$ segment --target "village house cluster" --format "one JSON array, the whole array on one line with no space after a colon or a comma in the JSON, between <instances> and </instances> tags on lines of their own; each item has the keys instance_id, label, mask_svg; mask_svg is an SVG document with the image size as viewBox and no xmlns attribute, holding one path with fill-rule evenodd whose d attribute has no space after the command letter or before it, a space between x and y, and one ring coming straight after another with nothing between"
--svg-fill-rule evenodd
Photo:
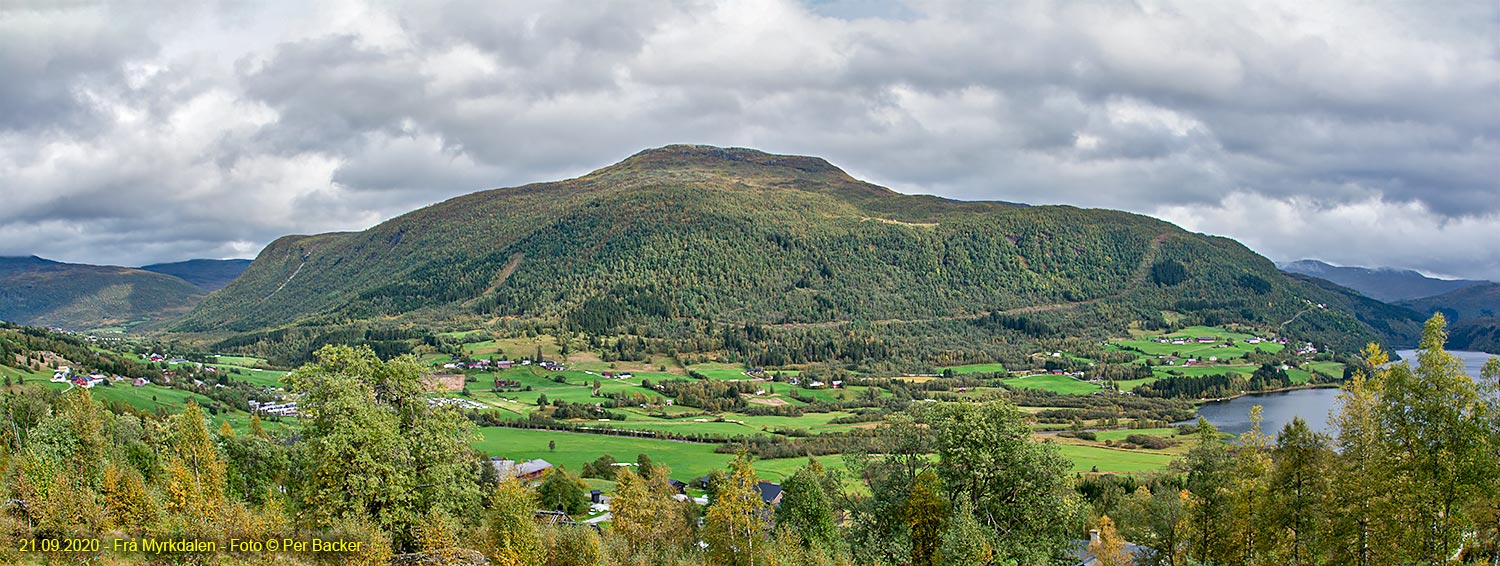
<instances>
[{"instance_id":1,"label":"village house cluster","mask_svg":"<svg viewBox=\"0 0 1500 566\"><path fill-rule=\"evenodd\" d=\"M444 369L503 370L532 365L533 360L522 360L518 362L510 360L504 360L494 361L486 359L467 362L449 362L442 365ZM565 366L547 361L536 362L537 366L549 371L563 371L567 369Z\"/></svg>"}]
</instances>

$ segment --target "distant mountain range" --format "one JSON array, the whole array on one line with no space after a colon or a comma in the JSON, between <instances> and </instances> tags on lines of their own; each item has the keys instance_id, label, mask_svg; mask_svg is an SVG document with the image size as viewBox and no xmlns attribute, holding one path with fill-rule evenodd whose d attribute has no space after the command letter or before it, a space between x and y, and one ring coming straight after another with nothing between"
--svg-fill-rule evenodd
<instances>
[{"instance_id":1,"label":"distant mountain range","mask_svg":"<svg viewBox=\"0 0 1500 566\"><path fill-rule=\"evenodd\" d=\"M82 330L131 324L160 322L177 317L187 311L205 295L206 291L177 277L134 268L63 263L33 257L0 257L0 319L24 324Z\"/></svg>"},{"instance_id":2,"label":"distant mountain range","mask_svg":"<svg viewBox=\"0 0 1500 566\"><path fill-rule=\"evenodd\" d=\"M179 262L147 265L139 268L180 278L198 287L210 292L223 288L240 275L252 262L248 259L195 259Z\"/></svg>"},{"instance_id":3,"label":"distant mountain range","mask_svg":"<svg viewBox=\"0 0 1500 566\"><path fill-rule=\"evenodd\" d=\"M67 263L31 257L0 257L0 320L40 326L52 326L75 330L137 325L158 326L187 312L207 294L228 284L249 265L250 260L193 260L134 268Z\"/></svg>"},{"instance_id":4,"label":"distant mountain range","mask_svg":"<svg viewBox=\"0 0 1500 566\"><path fill-rule=\"evenodd\" d=\"M1469 280L1448 280L1429 277L1412 270L1383 267L1377 268L1336 266L1317 260L1306 259L1277 265L1284 271L1303 274L1328 280L1381 301L1390 303L1439 295L1476 285L1491 284L1487 281Z\"/></svg>"},{"instance_id":5,"label":"distant mountain range","mask_svg":"<svg viewBox=\"0 0 1500 566\"><path fill-rule=\"evenodd\" d=\"M1441 312L1450 321L1450 337L1447 346L1453 349L1468 349L1500 354L1500 284L1487 283L1467 287L1436 296L1401 302L1397 304L1428 316L1435 312Z\"/></svg>"},{"instance_id":6,"label":"distant mountain range","mask_svg":"<svg viewBox=\"0 0 1500 566\"><path fill-rule=\"evenodd\" d=\"M1409 310L1423 320L1441 311L1450 324L1450 337L1446 347L1452 349L1481 351L1500 354L1500 283L1474 280L1450 280L1428 277L1411 270L1393 268L1339 267L1315 260L1302 260L1278 265L1285 272L1323 280L1355 290L1365 295L1391 304L1393 309Z\"/></svg>"}]
</instances>

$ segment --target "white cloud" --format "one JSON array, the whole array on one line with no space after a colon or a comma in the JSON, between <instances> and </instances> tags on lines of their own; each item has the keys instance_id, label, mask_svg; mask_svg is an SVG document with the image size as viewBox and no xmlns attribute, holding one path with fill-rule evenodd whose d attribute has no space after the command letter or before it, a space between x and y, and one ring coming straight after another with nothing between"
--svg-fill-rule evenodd
<instances>
[{"instance_id":1,"label":"white cloud","mask_svg":"<svg viewBox=\"0 0 1500 566\"><path fill-rule=\"evenodd\" d=\"M1215 206L1166 206L1155 211L1155 215L1194 231L1231 236L1277 261L1316 258L1342 265L1401 266L1441 276L1480 276L1497 278L1490 266L1500 265L1500 251L1492 244L1500 230L1500 213L1452 218L1437 214L1419 202L1389 202L1376 197L1356 201L1332 203L1309 197L1274 198L1252 193L1235 192Z\"/></svg>"}]
</instances>

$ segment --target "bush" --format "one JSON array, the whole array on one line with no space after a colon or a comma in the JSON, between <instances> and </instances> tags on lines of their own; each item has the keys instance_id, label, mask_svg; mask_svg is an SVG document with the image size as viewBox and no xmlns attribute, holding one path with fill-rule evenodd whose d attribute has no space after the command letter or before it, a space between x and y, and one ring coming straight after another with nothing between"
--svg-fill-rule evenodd
<instances>
[{"instance_id":1,"label":"bush","mask_svg":"<svg viewBox=\"0 0 1500 566\"><path fill-rule=\"evenodd\" d=\"M1171 440L1156 436L1141 434L1129 434L1126 439L1127 442L1144 448L1157 450L1169 448L1180 443L1177 441Z\"/></svg>"}]
</instances>

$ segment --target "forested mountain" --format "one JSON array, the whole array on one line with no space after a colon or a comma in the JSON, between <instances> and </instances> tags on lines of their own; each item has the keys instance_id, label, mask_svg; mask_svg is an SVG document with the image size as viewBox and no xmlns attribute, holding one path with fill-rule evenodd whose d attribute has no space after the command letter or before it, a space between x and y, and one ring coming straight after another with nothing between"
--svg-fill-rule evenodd
<instances>
[{"instance_id":1,"label":"forested mountain","mask_svg":"<svg viewBox=\"0 0 1500 566\"><path fill-rule=\"evenodd\" d=\"M1500 283L1486 283L1465 288L1435 296L1401 302L1400 305L1429 315L1433 312L1442 312L1451 321L1485 317L1493 317L1500 316Z\"/></svg>"},{"instance_id":2,"label":"forested mountain","mask_svg":"<svg viewBox=\"0 0 1500 566\"><path fill-rule=\"evenodd\" d=\"M0 257L0 319L37 326L53 326L71 329L89 329L131 322L171 318L184 313L202 298L204 291L176 277L132 268L62 263L33 257Z\"/></svg>"},{"instance_id":3,"label":"forested mountain","mask_svg":"<svg viewBox=\"0 0 1500 566\"><path fill-rule=\"evenodd\" d=\"M1474 280L1450 280L1428 277L1415 271L1402 269L1335 266L1316 260L1305 259L1278 265L1282 270L1321 278L1355 290L1369 297L1386 302L1394 302L1438 295L1477 285L1487 284L1489 282Z\"/></svg>"},{"instance_id":4,"label":"forested mountain","mask_svg":"<svg viewBox=\"0 0 1500 566\"><path fill-rule=\"evenodd\" d=\"M194 259L179 262L155 264L143 266L138 269L170 275L184 280L209 292L222 288L242 273L250 265L251 259Z\"/></svg>"},{"instance_id":5,"label":"forested mountain","mask_svg":"<svg viewBox=\"0 0 1500 566\"><path fill-rule=\"evenodd\" d=\"M266 248L240 278L206 299L174 327L177 331L221 336L233 332L309 332L308 328L345 328L372 323L458 324L502 320L534 320L589 334L630 334L668 341L675 352L691 351L705 335L770 365L809 357L928 357L945 351L990 349L1040 337L1118 335L1133 323L1156 327L1172 324L1241 322L1279 329L1351 351L1371 339L1409 345L1421 327L1407 312L1287 277L1269 261L1232 240L1191 233L1159 220L1118 211L960 201L899 193L857 180L822 159L702 146L671 146L646 151L577 179L478 192L408 213L362 232L283 237Z\"/></svg>"},{"instance_id":6,"label":"forested mountain","mask_svg":"<svg viewBox=\"0 0 1500 566\"><path fill-rule=\"evenodd\" d=\"M1500 354L1500 284L1487 283L1467 287L1440 295L1398 303L1404 307L1409 308L1425 316L1440 311L1454 325L1447 345L1452 349L1472 350Z\"/></svg>"}]
</instances>

